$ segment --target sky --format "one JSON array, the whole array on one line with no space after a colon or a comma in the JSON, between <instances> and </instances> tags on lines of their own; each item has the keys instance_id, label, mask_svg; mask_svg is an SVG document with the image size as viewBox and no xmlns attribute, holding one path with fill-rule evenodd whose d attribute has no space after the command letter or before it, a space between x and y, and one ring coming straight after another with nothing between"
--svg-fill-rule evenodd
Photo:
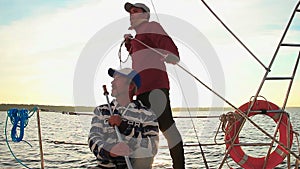
<instances>
[{"instance_id":1,"label":"sky","mask_svg":"<svg viewBox=\"0 0 300 169\"><path fill-rule=\"evenodd\" d=\"M106 74L108 67L119 68L118 51L124 33L135 33L127 30L129 26L128 15L124 10L123 6L126 1L116 0L53 0L49 1L33 0L26 1L20 0L0 1L0 57L1 61L0 72L1 81L0 86L0 103L59 105L74 105L95 106L106 102L101 87L104 83L110 91L110 84L111 78ZM181 60L179 64L184 66L190 72L232 104L238 107L246 102L255 95L265 73L265 69L244 49L210 12L201 1L191 0L170 0L158 1L158 0L129 1L145 3L151 10L151 20L159 22L174 40L179 49ZM235 0L207 0L206 2L221 19L241 40L264 65L268 66L294 8L297 4L297 0L253 0L249 1ZM167 65L171 84L171 107L193 107L228 106L219 99L196 80L185 72L179 66ZM290 76L292 71L300 48L280 48L279 54L271 69L270 76ZM275 82L268 82L263 85L261 95L280 106L283 104L288 83L287 81ZM298 69L288 101L287 106L300 106L300 74ZM291 42L300 43L300 12L295 18L284 42ZM121 54L123 61L128 56L123 46ZM130 66L130 61L122 66Z\"/></svg>"}]
</instances>

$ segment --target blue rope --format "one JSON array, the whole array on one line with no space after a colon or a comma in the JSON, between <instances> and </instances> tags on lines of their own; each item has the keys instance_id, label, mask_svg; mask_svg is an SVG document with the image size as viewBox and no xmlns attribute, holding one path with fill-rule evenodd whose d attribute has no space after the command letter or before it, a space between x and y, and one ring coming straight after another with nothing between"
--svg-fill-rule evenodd
<instances>
[{"instance_id":1,"label":"blue rope","mask_svg":"<svg viewBox=\"0 0 300 169\"><path fill-rule=\"evenodd\" d=\"M24 130L28 123L28 110L24 109L19 110L17 109L12 109L8 110L8 115L10 118L10 120L13 125L11 132L11 137L13 142L18 142L22 141L24 134ZM18 127L20 131L19 136L17 134L17 129Z\"/></svg>"},{"instance_id":2,"label":"blue rope","mask_svg":"<svg viewBox=\"0 0 300 169\"><path fill-rule=\"evenodd\" d=\"M28 166L22 163L22 161L17 158L14 154L9 144L7 134L7 128L8 118L9 118L13 126L11 132L11 137L13 142L18 142L23 141L30 145L32 148L32 145L26 141L23 140L24 134L24 130L28 123L29 118L37 111L37 107L34 107L29 113L27 109L15 109L17 108L10 109L7 111L7 115L5 127L5 133L6 143L12 155L15 159L18 162L22 165L27 168L29 168ZM17 134L17 130L19 127L19 135Z\"/></svg>"}]
</instances>

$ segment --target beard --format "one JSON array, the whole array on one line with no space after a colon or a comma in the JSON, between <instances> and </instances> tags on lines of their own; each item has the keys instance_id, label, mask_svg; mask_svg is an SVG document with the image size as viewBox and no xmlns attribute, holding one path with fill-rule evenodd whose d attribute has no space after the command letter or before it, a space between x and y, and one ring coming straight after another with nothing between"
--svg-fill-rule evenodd
<instances>
[{"instance_id":1,"label":"beard","mask_svg":"<svg viewBox=\"0 0 300 169\"><path fill-rule=\"evenodd\" d=\"M130 21L131 27L130 25L129 30L133 29L142 23L148 21L148 19L141 18L143 19L131 19Z\"/></svg>"}]
</instances>

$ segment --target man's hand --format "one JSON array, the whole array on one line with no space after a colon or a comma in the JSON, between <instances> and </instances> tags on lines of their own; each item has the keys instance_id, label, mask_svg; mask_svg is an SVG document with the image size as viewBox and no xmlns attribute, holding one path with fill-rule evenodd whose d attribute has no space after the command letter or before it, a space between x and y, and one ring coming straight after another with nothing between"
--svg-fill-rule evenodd
<instances>
[{"instance_id":1,"label":"man's hand","mask_svg":"<svg viewBox=\"0 0 300 169\"><path fill-rule=\"evenodd\" d=\"M130 43L130 42L133 37L131 34L124 34L124 37L125 43Z\"/></svg>"},{"instance_id":2,"label":"man's hand","mask_svg":"<svg viewBox=\"0 0 300 169\"><path fill-rule=\"evenodd\" d=\"M171 54L167 54L165 58L165 61L168 63L174 64L174 65L178 63L180 61L179 57L175 55L170 53Z\"/></svg>"},{"instance_id":3,"label":"man's hand","mask_svg":"<svg viewBox=\"0 0 300 169\"><path fill-rule=\"evenodd\" d=\"M119 142L121 143L118 143L112 147L112 149L110 151L110 155L111 157L124 156L128 156L130 154L130 150L128 145L125 143L123 142Z\"/></svg>"},{"instance_id":4,"label":"man's hand","mask_svg":"<svg viewBox=\"0 0 300 169\"><path fill-rule=\"evenodd\" d=\"M122 118L118 115L115 115L111 116L108 120L109 124L112 126L119 126L121 124L122 120Z\"/></svg>"}]
</instances>

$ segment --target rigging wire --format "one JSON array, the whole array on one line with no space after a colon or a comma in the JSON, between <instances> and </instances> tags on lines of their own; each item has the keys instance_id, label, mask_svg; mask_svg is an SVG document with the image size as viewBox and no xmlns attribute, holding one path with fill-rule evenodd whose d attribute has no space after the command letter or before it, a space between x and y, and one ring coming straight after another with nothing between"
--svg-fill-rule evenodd
<instances>
[{"instance_id":1,"label":"rigging wire","mask_svg":"<svg viewBox=\"0 0 300 169\"><path fill-rule=\"evenodd\" d=\"M201 153L202 156L206 167L206 169L209 169L205 156L205 155L200 142L199 139L196 129L195 125L191 117L192 117L187 101L187 100L183 92L183 90L180 80L176 71L175 68L174 68L177 79L178 79L181 90L184 97L184 99L186 103L188 112L189 112L189 115L192 122L193 130L194 130ZM159 19L155 6L153 2L153 0L151 0L151 3L153 7L158 23L160 23ZM141 43L149 49L153 49L151 47L142 42L138 40ZM159 52L159 53L161 56L165 56L167 55L163 55L163 54ZM156 53L156 50L152 50L155 51Z\"/></svg>"},{"instance_id":2,"label":"rigging wire","mask_svg":"<svg viewBox=\"0 0 300 169\"><path fill-rule=\"evenodd\" d=\"M205 155L200 142L199 140L199 136L198 136L197 132L193 119L190 117L192 117L189 106L187 100L186 96L184 94L183 90L179 77L175 68L174 69L175 73L177 80L178 78L180 88L182 92L183 98L187 106L187 110L189 114L193 129L195 133L196 137L201 153L201 154L203 158L204 163L207 169L209 169L206 158L205 159Z\"/></svg>"},{"instance_id":3,"label":"rigging wire","mask_svg":"<svg viewBox=\"0 0 300 169\"><path fill-rule=\"evenodd\" d=\"M300 159L298 156L283 144L274 138L272 136L259 126L246 115L246 114L236 107L231 103L215 91L208 86L198 78L185 68L179 64L175 64L183 70L190 75L207 89L217 96L237 111L237 113L247 120L253 125L267 136L273 140L291 154L298 159ZM136 39L134 39L138 42L139 42L144 45L151 50L159 54L162 54L160 55L165 58L168 56L163 54L162 53L155 49L150 47L147 45ZM226 154L228 154L227 152Z\"/></svg>"},{"instance_id":4,"label":"rigging wire","mask_svg":"<svg viewBox=\"0 0 300 169\"><path fill-rule=\"evenodd\" d=\"M242 46L250 53L253 57L262 67L269 72L271 70L263 64L253 53L238 37L234 34L218 16L207 4L204 0L201 0L202 2L206 7L216 18L225 28Z\"/></svg>"},{"instance_id":5,"label":"rigging wire","mask_svg":"<svg viewBox=\"0 0 300 169\"><path fill-rule=\"evenodd\" d=\"M205 163L206 169L208 169L209 168L206 160L205 155L198 137L194 122L193 122L191 113L189 107L188 107L189 117L192 121L194 132L195 132L199 147L200 147L201 154ZM155 52L164 57L168 56L162 53L154 49L141 41L137 39L135 39L135 40L149 49ZM125 61L122 61L121 56L121 49L122 47L125 42L125 39L121 44L118 53L120 64L120 69L123 62L124 63L128 61L129 55L128 56ZM153 2L153 0L151 0L151 3L154 10L155 16L156 14L157 22L160 23L159 19L155 6ZM179 81L181 89L183 91L182 86L181 84L178 76L177 73L176 74L177 78ZM186 98L183 92L182 92L185 100L185 101L188 106L187 102ZM176 70L174 71L176 72Z\"/></svg>"},{"instance_id":6,"label":"rigging wire","mask_svg":"<svg viewBox=\"0 0 300 169\"><path fill-rule=\"evenodd\" d=\"M176 65L178 66L193 77L200 83L209 90L220 98L224 101L229 105L235 109L242 117L246 119L257 128L261 131L267 136L273 140L284 148L290 153L298 159L300 158L288 148L280 142L274 138L260 127L250 119L242 112L236 107L228 101L223 97L209 87L205 84L199 79L186 69L179 64ZM205 4L205 5L212 13L222 24L242 45L266 70L266 71L270 71L269 68L268 68L255 56L233 33L220 19L210 8L204 1L204 0L201 1ZM165 57L168 55L165 55L158 51L152 48L140 41L136 39L136 41L137 41L145 46L150 49L159 54L163 57ZM228 154L228 152L227 152L225 156L229 155ZM151 1L153 4L152 0Z\"/></svg>"},{"instance_id":7,"label":"rigging wire","mask_svg":"<svg viewBox=\"0 0 300 169\"><path fill-rule=\"evenodd\" d=\"M151 0L151 3L155 13L156 17L158 23L160 23L160 21L156 10L155 6L153 2L153 0Z\"/></svg>"}]
</instances>

